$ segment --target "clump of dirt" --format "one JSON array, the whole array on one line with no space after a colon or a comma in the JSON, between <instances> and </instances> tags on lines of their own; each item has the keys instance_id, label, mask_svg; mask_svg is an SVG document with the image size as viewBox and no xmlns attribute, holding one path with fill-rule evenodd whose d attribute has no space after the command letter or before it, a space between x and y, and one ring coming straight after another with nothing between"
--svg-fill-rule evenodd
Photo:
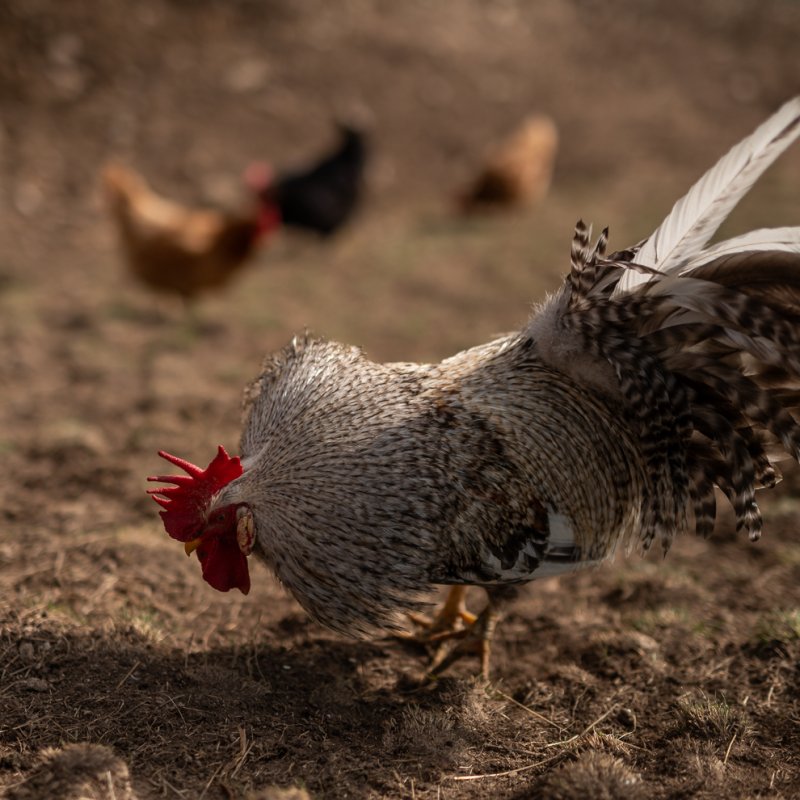
<instances>
[{"instance_id":1,"label":"clump of dirt","mask_svg":"<svg viewBox=\"0 0 800 800\"><path fill-rule=\"evenodd\" d=\"M649 796L641 777L624 764L622 760L601 752L589 750L547 774L538 787L538 796L545 800L570 800L581 797L591 797L600 800L635 800Z\"/></svg>"},{"instance_id":2,"label":"clump of dirt","mask_svg":"<svg viewBox=\"0 0 800 800\"><path fill-rule=\"evenodd\" d=\"M132 790L128 768L109 748L99 745L75 744L59 749L47 749L42 754L40 763L32 769L23 782L7 794L8 800L40 800L47 797L63 800L82 800L86 798L114 798L118 800L137 800Z\"/></svg>"}]
</instances>

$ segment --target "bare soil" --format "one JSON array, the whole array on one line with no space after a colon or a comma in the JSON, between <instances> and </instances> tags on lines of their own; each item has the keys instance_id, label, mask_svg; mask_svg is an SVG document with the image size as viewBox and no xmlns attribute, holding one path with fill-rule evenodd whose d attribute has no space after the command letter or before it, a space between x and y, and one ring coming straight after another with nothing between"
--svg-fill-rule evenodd
<instances>
[{"instance_id":1,"label":"bare soil","mask_svg":"<svg viewBox=\"0 0 800 800\"><path fill-rule=\"evenodd\" d=\"M261 357L304 328L357 344L378 359L433 360L523 323L532 301L556 285L566 268L572 227L578 216L611 227L612 247L626 246L650 232L690 181L799 87L800 4L793 0L566 1L464 0L458 3L300 0L139 0L4 0L0 5L0 788L11 798L268 798L291 786L315 798L788 798L800 796L800 478L795 471L764 501L765 538L755 546L736 537L726 516L710 541L681 540L667 558L634 559L527 588L498 633L490 685L474 680L477 664L466 661L434 684L414 685L427 654L400 641L350 642L313 624L260 566L250 596L216 594L165 533L145 489L160 447L206 464L219 442L236 451L240 390L257 372ZM279 234L229 291L202 301L194 316L137 285L122 266L97 191L98 168L111 156L135 165L166 193L185 200L236 201L240 170L255 157L291 164L328 143L336 114L368 115L374 141L367 202L353 226L330 243ZM463 220L451 216L451 202L486 146L531 110L550 113L562 134L553 190L534 212ZM727 232L800 222L800 147L771 171L732 219Z\"/></svg>"}]
</instances>

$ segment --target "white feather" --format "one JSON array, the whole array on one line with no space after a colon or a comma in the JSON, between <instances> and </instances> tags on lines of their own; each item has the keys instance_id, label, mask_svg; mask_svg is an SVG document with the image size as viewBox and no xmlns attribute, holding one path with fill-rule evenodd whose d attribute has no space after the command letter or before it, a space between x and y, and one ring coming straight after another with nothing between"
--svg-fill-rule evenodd
<instances>
[{"instance_id":1,"label":"white feather","mask_svg":"<svg viewBox=\"0 0 800 800\"><path fill-rule=\"evenodd\" d=\"M536 545L529 541L521 550L514 564L508 568L503 568L500 559L486 548L482 554L481 562L484 569L495 574L495 579L487 581L485 576L466 572L465 576L479 583L488 584L521 581L550 577L600 563L598 559L578 561L569 561L561 559L548 560L547 550L569 549L575 545L575 534L573 525L568 516L551 510L548 514L548 544L543 558L531 572L529 568L530 560L538 561L541 555Z\"/></svg>"},{"instance_id":2,"label":"white feather","mask_svg":"<svg viewBox=\"0 0 800 800\"><path fill-rule=\"evenodd\" d=\"M680 270L680 274L689 274L693 270L717 258L744 252L765 251L778 251L800 253L800 227L785 227L773 229L760 229L731 239L725 240L703 251L699 255L692 259Z\"/></svg>"},{"instance_id":3,"label":"white feather","mask_svg":"<svg viewBox=\"0 0 800 800\"><path fill-rule=\"evenodd\" d=\"M800 95L785 104L749 136L733 148L691 188L685 196L677 201L669 215L641 247L635 258L637 262L664 272L676 270L699 253L733 208L777 157L800 135ZM628 291L633 287L647 281L647 276L628 269L615 290L617 294Z\"/></svg>"},{"instance_id":4,"label":"white feather","mask_svg":"<svg viewBox=\"0 0 800 800\"><path fill-rule=\"evenodd\" d=\"M575 545L575 535L573 525L570 519L566 515L550 510L548 514L549 544L555 547L569 547Z\"/></svg>"}]
</instances>

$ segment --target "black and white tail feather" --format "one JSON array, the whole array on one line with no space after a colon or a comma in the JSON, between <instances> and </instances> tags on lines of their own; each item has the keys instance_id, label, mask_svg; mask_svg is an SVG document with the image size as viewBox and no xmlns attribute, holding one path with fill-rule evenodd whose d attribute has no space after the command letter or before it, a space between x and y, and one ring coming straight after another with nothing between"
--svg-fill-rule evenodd
<instances>
[{"instance_id":1,"label":"black and white tail feather","mask_svg":"<svg viewBox=\"0 0 800 800\"><path fill-rule=\"evenodd\" d=\"M771 487L781 478L775 463L788 457L800 459L800 227L759 230L707 247L710 237L757 179L800 134L800 96L787 103L707 172L675 206L657 230L639 245L605 258L607 231L592 246L586 225L577 223L571 251L571 271L555 303L558 309L554 322L562 332L577 337L580 347L613 367L625 412L639 437L647 481L640 544L645 551L657 537L667 551L675 534L689 528L689 508L693 510L695 532L706 537L713 529L716 515L715 486L726 495L734 510L738 530L746 529L752 541L760 537L762 520L755 496L756 487Z\"/></svg>"}]
</instances>

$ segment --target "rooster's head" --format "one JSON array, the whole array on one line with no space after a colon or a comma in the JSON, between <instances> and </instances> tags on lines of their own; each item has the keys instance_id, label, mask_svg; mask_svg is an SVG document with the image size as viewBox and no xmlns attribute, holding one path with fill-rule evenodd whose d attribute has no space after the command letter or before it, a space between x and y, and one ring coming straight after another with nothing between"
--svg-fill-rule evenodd
<instances>
[{"instance_id":1,"label":"rooster's head","mask_svg":"<svg viewBox=\"0 0 800 800\"><path fill-rule=\"evenodd\" d=\"M217 454L205 470L160 450L159 456L186 471L186 475L148 477L149 481L174 484L173 486L154 488L147 491L165 509L160 512L167 533L173 538L184 543L187 556L196 551L202 567L203 578L214 588L222 592L236 587L245 594L249 593L250 583L247 557L252 551L254 540L254 523L252 513L246 504L239 503L220 505L214 501L222 488L244 472L239 458L229 456L221 445Z\"/></svg>"}]
</instances>

